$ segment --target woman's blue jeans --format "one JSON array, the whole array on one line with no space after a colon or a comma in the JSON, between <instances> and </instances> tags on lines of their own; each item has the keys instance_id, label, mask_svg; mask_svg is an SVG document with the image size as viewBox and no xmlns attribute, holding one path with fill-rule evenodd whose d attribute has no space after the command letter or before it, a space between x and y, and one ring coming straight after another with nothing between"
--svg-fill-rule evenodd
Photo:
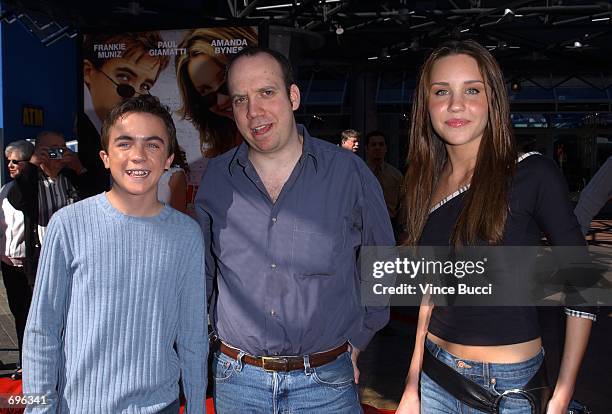
<instances>
[{"instance_id":1,"label":"woman's blue jeans","mask_svg":"<svg viewBox=\"0 0 612 414\"><path fill-rule=\"evenodd\" d=\"M495 394L500 394L505 391L524 387L537 372L544 359L544 353L543 349L535 356L529 360L518 363L501 364L497 363L486 363L462 359L449 353L431 341L427 339L425 345L435 357L467 378L482 386ZM421 414L446 413L479 414L484 412L469 407L455 398L422 372L421 377ZM517 395L513 394L502 399L499 410L500 414L531 414L531 406L527 400Z\"/></svg>"}]
</instances>

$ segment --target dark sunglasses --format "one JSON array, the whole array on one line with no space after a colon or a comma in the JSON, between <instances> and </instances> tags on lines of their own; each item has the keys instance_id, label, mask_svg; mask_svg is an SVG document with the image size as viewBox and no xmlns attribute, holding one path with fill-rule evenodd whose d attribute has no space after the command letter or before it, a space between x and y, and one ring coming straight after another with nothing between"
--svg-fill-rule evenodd
<instances>
[{"instance_id":1,"label":"dark sunglasses","mask_svg":"<svg viewBox=\"0 0 612 414\"><path fill-rule=\"evenodd\" d=\"M19 163L27 161L25 160L8 160L8 164L19 165Z\"/></svg>"},{"instance_id":2,"label":"dark sunglasses","mask_svg":"<svg viewBox=\"0 0 612 414\"><path fill-rule=\"evenodd\" d=\"M225 80L217 89L206 94L201 96L202 104L207 108L214 106L217 102L218 96L219 94L229 96L229 93L227 87L227 83Z\"/></svg>"},{"instance_id":3,"label":"dark sunglasses","mask_svg":"<svg viewBox=\"0 0 612 414\"><path fill-rule=\"evenodd\" d=\"M111 82L116 85L116 91L119 96L125 99L131 98L138 93L140 95L150 95L150 92L148 91L145 93L136 92L136 90L131 85L123 83L119 83L117 82L107 74L101 70L99 71Z\"/></svg>"}]
</instances>

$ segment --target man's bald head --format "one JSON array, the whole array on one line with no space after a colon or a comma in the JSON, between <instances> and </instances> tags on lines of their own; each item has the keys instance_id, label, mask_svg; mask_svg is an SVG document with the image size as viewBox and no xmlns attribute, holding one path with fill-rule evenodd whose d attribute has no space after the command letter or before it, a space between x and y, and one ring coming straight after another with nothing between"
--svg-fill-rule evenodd
<instances>
[{"instance_id":1,"label":"man's bald head","mask_svg":"<svg viewBox=\"0 0 612 414\"><path fill-rule=\"evenodd\" d=\"M44 131L39 133L36 139L35 149L42 147L58 147L62 148L66 147L66 143L64 138L62 134L57 132L49 131Z\"/></svg>"}]
</instances>

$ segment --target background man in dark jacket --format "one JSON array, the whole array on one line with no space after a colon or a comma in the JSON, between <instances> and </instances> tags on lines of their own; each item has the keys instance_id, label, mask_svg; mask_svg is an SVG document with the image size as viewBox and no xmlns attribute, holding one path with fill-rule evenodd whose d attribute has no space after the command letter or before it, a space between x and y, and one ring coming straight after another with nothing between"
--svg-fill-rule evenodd
<instances>
[{"instance_id":1,"label":"background man in dark jacket","mask_svg":"<svg viewBox=\"0 0 612 414\"><path fill-rule=\"evenodd\" d=\"M62 135L55 132L46 131L40 133L37 138L34 153L22 172L15 179L15 183L9 192L8 199L13 206L24 213L25 240L26 252L24 267L29 284L33 287L35 278L41 244L48 223L52 215L61 208L88 196L89 181L88 176L77 155L69 150Z\"/></svg>"}]
</instances>

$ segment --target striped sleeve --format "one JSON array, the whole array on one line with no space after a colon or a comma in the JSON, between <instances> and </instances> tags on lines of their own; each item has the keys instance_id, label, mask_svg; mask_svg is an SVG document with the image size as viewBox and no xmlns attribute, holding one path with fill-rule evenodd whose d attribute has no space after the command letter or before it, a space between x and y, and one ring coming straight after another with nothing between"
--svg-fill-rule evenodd
<instances>
[{"instance_id":1,"label":"striped sleeve","mask_svg":"<svg viewBox=\"0 0 612 414\"><path fill-rule=\"evenodd\" d=\"M571 309L566 307L565 310L565 314L568 316L576 317L581 318L588 319L595 322L597 318L595 314L588 312L580 311L575 309Z\"/></svg>"}]
</instances>

